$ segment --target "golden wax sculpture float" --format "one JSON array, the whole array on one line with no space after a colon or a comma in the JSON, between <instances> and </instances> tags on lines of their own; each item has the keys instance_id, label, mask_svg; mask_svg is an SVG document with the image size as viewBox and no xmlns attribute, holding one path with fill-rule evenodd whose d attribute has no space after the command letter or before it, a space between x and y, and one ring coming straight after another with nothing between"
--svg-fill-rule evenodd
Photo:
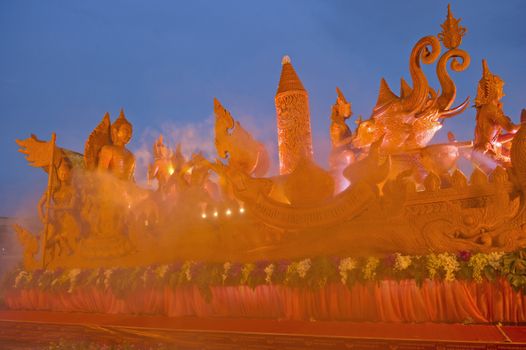
<instances>
[{"instance_id":1,"label":"golden wax sculpture float","mask_svg":"<svg viewBox=\"0 0 526 350\"><path fill-rule=\"evenodd\" d=\"M252 137L218 100L214 100L216 160L208 160L199 152L186 159L179 144L175 151L169 148L161 135L153 145L154 162L148 167L148 180L158 182L157 190L144 189L134 183L135 157L126 147L132 135L132 126L122 111L113 124L108 113L88 137L83 155L55 145L55 135L47 142L34 137L17 141L32 166L40 167L48 173L49 181L38 207L44 229L36 236L17 224L15 229L25 249L24 262L26 268L137 266L186 260L247 262L265 259L293 259L318 256L379 256L395 252L415 255L466 250L475 252L512 251L526 246L526 214L524 204L526 185L526 128L512 123L502 110L503 80L491 72L485 60L475 100L477 113L474 141L458 142L450 132L448 144L428 144L446 119L462 113L469 104L469 97L455 107L456 87L447 69L462 73L470 64L470 55L459 47L466 31L449 10L439 36L426 36L417 42L410 53L409 68L412 85L402 79L399 94L395 94L382 78L376 105L369 119L358 118L354 131L345 123L353 114L351 104L339 89L331 115L330 137L332 144L328 171L314 162L308 94L287 56L282 60L282 71L275 99L277 118L279 175L268 177L269 156L263 144ZM440 89L431 88L421 66L435 64ZM460 157L471 159L474 169L469 179L455 165ZM441 56L441 41L446 50Z\"/></svg>"}]
</instances>

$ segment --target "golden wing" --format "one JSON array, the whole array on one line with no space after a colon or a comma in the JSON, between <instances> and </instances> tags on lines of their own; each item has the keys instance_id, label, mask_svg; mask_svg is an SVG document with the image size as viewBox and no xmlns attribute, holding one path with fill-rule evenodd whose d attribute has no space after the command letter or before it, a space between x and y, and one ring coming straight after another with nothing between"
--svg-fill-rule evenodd
<instances>
[{"instance_id":1,"label":"golden wing","mask_svg":"<svg viewBox=\"0 0 526 350\"><path fill-rule=\"evenodd\" d=\"M49 172L49 167L51 160L51 154L53 145L51 141L47 141L39 140L33 133L29 138L22 140L16 140L16 142L20 147L19 152L26 155L26 159L32 167L41 167L45 172ZM68 158L75 169L84 169L84 164L83 155L79 153L63 148L54 146L54 165L58 166L63 158Z\"/></svg>"},{"instance_id":2,"label":"golden wing","mask_svg":"<svg viewBox=\"0 0 526 350\"><path fill-rule=\"evenodd\" d=\"M16 140L16 142L20 147L19 152L26 155L26 160L34 167L48 167L51 161L52 149L53 145L51 141L44 141L40 140L33 134L31 134L31 137L23 140Z\"/></svg>"},{"instance_id":3,"label":"golden wing","mask_svg":"<svg viewBox=\"0 0 526 350\"><path fill-rule=\"evenodd\" d=\"M99 124L91 133L85 145L84 160L85 165L87 170L92 170L96 168L98 163L98 156L100 151L103 146L111 144L111 134L110 130L111 124L109 113L106 113L102 120Z\"/></svg>"}]
</instances>

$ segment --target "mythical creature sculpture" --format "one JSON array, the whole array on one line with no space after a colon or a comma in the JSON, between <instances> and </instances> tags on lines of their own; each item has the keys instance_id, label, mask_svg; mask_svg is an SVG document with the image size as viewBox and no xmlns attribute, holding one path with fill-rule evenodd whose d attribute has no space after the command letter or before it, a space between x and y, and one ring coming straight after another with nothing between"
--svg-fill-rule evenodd
<instances>
[{"instance_id":1,"label":"mythical creature sculpture","mask_svg":"<svg viewBox=\"0 0 526 350\"><path fill-rule=\"evenodd\" d=\"M269 159L268 154L264 145L256 140L241 126L239 122L234 120L230 113L223 107L217 99L214 99L214 112L216 117L215 128L215 144L218 155L222 158L229 160L229 166L237 167L245 173L259 177L264 175L267 171L269 167Z\"/></svg>"},{"instance_id":2,"label":"mythical creature sculpture","mask_svg":"<svg viewBox=\"0 0 526 350\"><path fill-rule=\"evenodd\" d=\"M340 89L336 87L337 97L336 103L332 107L330 133L332 148L329 158L329 164L332 169L344 167L354 160L354 153L351 146L353 137L352 132L346 122L346 120L352 116L351 104L348 103Z\"/></svg>"},{"instance_id":3,"label":"mythical creature sculpture","mask_svg":"<svg viewBox=\"0 0 526 350\"><path fill-rule=\"evenodd\" d=\"M459 24L460 20L454 18L448 4L448 12L446 20L441 26L443 31L438 34L438 38L448 50L439 58L436 68L436 72L442 91L439 97L431 87L429 87L430 98L422 110L416 114L416 119L414 123L412 136L408 140L410 145L422 147L428 144L437 131L442 128L442 120L450 118L463 112L469 104L469 96L459 105L452 108L453 103L456 97L456 87L447 70L447 63L451 60L451 69L456 72L464 71L470 64L470 55L465 51L458 48L461 44L463 35L466 33L466 29ZM460 63L457 59L461 59Z\"/></svg>"},{"instance_id":4,"label":"mythical creature sculpture","mask_svg":"<svg viewBox=\"0 0 526 350\"><path fill-rule=\"evenodd\" d=\"M509 163L509 147L501 147L505 143L509 143L513 137L519 126L512 123L509 117L504 114L500 100L504 96L503 89L504 82L500 77L490 72L486 60L482 60L483 71L483 75L478 85L477 96L475 100L475 107L477 110L474 143L472 158L479 164L484 165L481 155L486 155L503 164ZM502 134L502 129L510 133L506 135Z\"/></svg>"},{"instance_id":5,"label":"mythical creature sculpture","mask_svg":"<svg viewBox=\"0 0 526 350\"><path fill-rule=\"evenodd\" d=\"M86 169L91 170L98 169L102 171L108 171L121 180L133 180L133 176L135 165L135 157L125 146L130 141L132 134L132 125L126 119L122 109L119 116L115 122L111 125L109 114L106 113L101 122L93 131L90 135L86 143L84 156L86 164Z\"/></svg>"},{"instance_id":6,"label":"mythical creature sculpture","mask_svg":"<svg viewBox=\"0 0 526 350\"><path fill-rule=\"evenodd\" d=\"M356 136L353 140L353 147L366 148L383 136L382 149L391 152L402 150L408 147L406 142L412 134L412 127L416 115L424 106L428 102L429 94L428 82L420 66L420 60L426 64L430 64L436 60L440 52L440 45L438 39L429 35L419 40L412 50L409 65L414 87L407 95L402 93L400 97L392 92L383 78L381 82L380 89L377 102L370 119L365 121L359 121Z\"/></svg>"},{"instance_id":7,"label":"mythical creature sculpture","mask_svg":"<svg viewBox=\"0 0 526 350\"><path fill-rule=\"evenodd\" d=\"M454 71L464 71L469 65L469 56L465 51L458 49L466 29L459 25L460 19L455 19L452 15L448 6L448 17L442 26L443 30L438 36L449 50L441 56L437 64L436 71L442 90L440 97L430 86L420 66L420 58L424 64L431 64L437 59L440 53L440 43L436 37L428 36L421 39L414 47L411 54L409 67L413 83L412 89L403 78L401 82L400 97L393 93L384 79L382 79L377 103L373 111L371 118L365 121L360 120L353 143L355 147L366 148L385 134L381 148L384 152L395 153L424 147L442 126L442 120L461 113L467 106L469 98L457 107L451 108L456 96L456 88L446 69L447 62L452 58L451 67ZM456 60L461 57L462 63Z\"/></svg>"}]
</instances>

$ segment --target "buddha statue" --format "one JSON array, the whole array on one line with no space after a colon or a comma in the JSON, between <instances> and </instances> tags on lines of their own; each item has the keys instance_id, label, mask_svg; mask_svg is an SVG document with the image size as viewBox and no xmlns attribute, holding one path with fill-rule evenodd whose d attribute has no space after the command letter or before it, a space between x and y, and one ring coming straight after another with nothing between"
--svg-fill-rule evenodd
<instances>
[{"instance_id":1,"label":"buddha statue","mask_svg":"<svg viewBox=\"0 0 526 350\"><path fill-rule=\"evenodd\" d=\"M130 141L132 134L132 125L126 120L123 109L121 111L119 117L111 126L111 143L103 146L100 151L97 168L100 170L106 170L110 172L116 177L121 180L133 180L133 176L135 165L135 157L125 146Z\"/></svg>"}]
</instances>

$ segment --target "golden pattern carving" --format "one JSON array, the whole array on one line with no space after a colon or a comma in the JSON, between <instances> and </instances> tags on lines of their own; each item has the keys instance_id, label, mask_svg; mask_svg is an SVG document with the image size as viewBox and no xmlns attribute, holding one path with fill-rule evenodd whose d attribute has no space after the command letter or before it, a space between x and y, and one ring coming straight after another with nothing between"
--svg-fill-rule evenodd
<instances>
[{"instance_id":1,"label":"golden pattern carving","mask_svg":"<svg viewBox=\"0 0 526 350\"><path fill-rule=\"evenodd\" d=\"M291 173L293 171L302 158L313 159L312 138L308 99L308 95L287 56L282 61L282 71L277 93L275 98L275 102L277 117L278 141L278 146L280 165L280 175Z\"/></svg>"}]
</instances>

